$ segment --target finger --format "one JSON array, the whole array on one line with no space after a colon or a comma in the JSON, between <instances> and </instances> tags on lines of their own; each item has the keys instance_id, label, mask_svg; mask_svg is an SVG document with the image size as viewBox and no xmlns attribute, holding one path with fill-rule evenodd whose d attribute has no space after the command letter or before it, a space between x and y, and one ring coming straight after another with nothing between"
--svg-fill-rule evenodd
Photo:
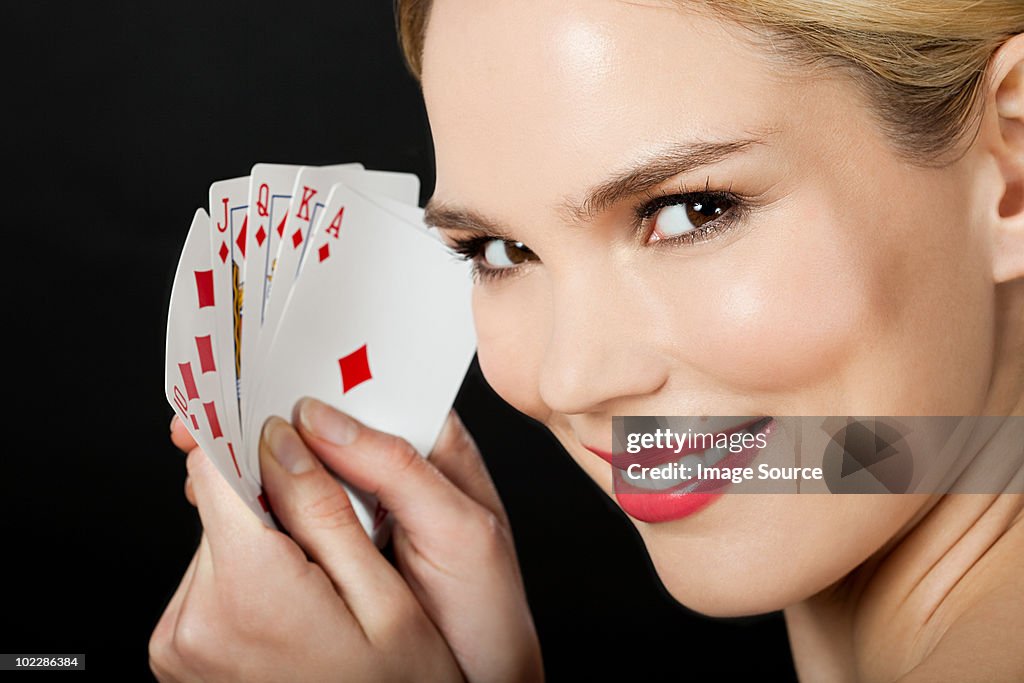
<instances>
[{"instance_id":1,"label":"finger","mask_svg":"<svg viewBox=\"0 0 1024 683\"><path fill-rule=\"evenodd\" d=\"M300 433L313 450L346 481L375 495L393 512L397 522L394 538L395 556L400 570L419 603L456 653L481 652L481 642L488 655L461 661L468 680L485 677L489 670L512 670L515 660L540 662L528 653L540 651L535 639L517 637L517 633L535 633L523 590L512 539L499 501L473 442L453 413L438 439L429 461L422 458L405 440L373 430L321 402L305 399L298 406ZM536 673L522 676L521 680L537 680ZM437 461L451 474L450 480L441 470ZM478 610L485 603L489 610Z\"/></svg>"},{"instance_id":2,"label":"finger","mask_svg":"<svg viewBox=\"0 0 1024 683\"><path fill-rule=\"evenodd\" d=\"M170 426L170 431L172 443L180 450L186 454L198 446L191 434L176 414L172 419Z\"/></svg>"},{"instance_id":3,"label":"finger","mask_svg":"<svg viewBox=\"0 0 1024 683\"><path fill-rule=\"evenodd\" d=\"M185 463L214 566L245 568L260 560L261 545L268 534L275 533L267 529L236 493L201 449L196 448L189 453Z\"/></svg>"},{"instance_id":4,"label":"finger","mask_svg":"<svg viewBox=\"0 0 1024 683\"><path fill-rule=\"evenodd\" d=\"M184 485L184 490L186 498L192 506L196 506L196 501L195 496L190 477L186 477Z\"/></svg>"},{"instance_id":5,"label":"finger","mask_svg":"<svg viewBox=\"0 0 1024 683\"><path fill-rule=\"evenodd\" d=\"M368 428L352 418L317 400L304 398L298 405L299 430L304 440L326 465L351 484L378 497L413 539L443 541L460 538L467 519L480 516L482 508L461 491L427 460L421 457L408 442L400 438Z\"/></svg>"},{"instance_id":6,"label":"finger","mask_svg":"<svg viewBox=\"0 0 1024 683\"><path fill-rule=\"evenodd\" d=\"M343 486L327 471L290 424L280 418L271 417L265 425L260 450L260 460L263 485L277 517L293 538L329 576L342 598L360 620L380 611L382 596L406 594L412 597L399 574L380 554L365 530Z\"/></svg>"},{"instance_id":7,"label":"finger","mask_svg":"<svg viewBox=\"0 0 1024 683\"><path fill-rule=\"evenodd\" d=\"M428 457L429 461L449 479L454 485L491 512L507 526L507 516L496 489L475 442L456 412L451 410L433 449Z\"/></svg>"}]
</instances>

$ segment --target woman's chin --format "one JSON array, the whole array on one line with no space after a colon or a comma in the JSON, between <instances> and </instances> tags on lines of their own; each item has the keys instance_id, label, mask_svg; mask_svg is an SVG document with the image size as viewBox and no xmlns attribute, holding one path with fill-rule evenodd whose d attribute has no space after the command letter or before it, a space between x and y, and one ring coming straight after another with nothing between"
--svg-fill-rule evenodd
<instances>
[{"instance_id":1,"label":"woman's chin","mask_svg":"<svg viewBox=\"0 0 1024 683\"><path fill-rule=\"evenodd\" d=\"M710 617L738 617L762 614L779 610L810 597L803 576L759 576L752 572L744 572L735 567L723 572L716 572L714 568L706 565L691 571L680 571L680 565L675 557L659 557L658 553L652 551L651 558L658 576L666 590L676 601L691 610Z\"/></svg>"},{"instance_id":2,"label":"woman's chin","mask_svg":"<svg viewBox=\"0 0 1024 683\"><path fill-rule=\"evenodd\" d=\"M674 538L652 536L650 526L639 529L655 571L670 595L688 608L709 616L746 616L779 610L807 599L840 581L870 553L866 548L848 554L839 550L833 554L832 562L820 562L820 554L799 544L767 541L767 534L729 539L726 535Z\"/></svg>"}]
</instances>

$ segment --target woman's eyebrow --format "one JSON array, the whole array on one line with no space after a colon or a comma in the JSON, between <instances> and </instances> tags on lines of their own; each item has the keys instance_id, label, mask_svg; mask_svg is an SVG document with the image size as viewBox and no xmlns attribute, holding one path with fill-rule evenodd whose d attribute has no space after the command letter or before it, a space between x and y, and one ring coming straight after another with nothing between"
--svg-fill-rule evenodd
<instances>
[{"instance_id":1,"label":"woman's eyebrow","mask_svg":"<svg viewBox=\"0 0 1024 683\"><path fill-rule=\"evenodd\" d=\"M506 226L494 221L471 209L452 205L436 199L432 198L427 202L424 212L423 220L426 225L442 229L469 230L502 239L510 239L511 232Z\"/></svg>"},{"instance_id":2,"label":"woman's eyebrow","mask_svg":"<svg viewBox=\"0 0 1024 683\"><path fill-rule=\"evenodd\" d=\"M645 158L628 169L617 173L587 190L580 199L566 198L560 207L573 223L584 223L598 215L622 199L642 193L677 175L695 170L738 154L755 145L765 144L769 136L776 131L767 129L753 136L735 140L676 143ZM498 238L510 238L512 231L500 222L492 220L472 209L454 205L432 198L425 207L424 222L428 225L443 229L460 229L478 232Z\"/></svg>"},{"instance_id":3,"label":"woman's eyebrow","mask_svg":"<svg viewBox=\"0 0 1024 683\"><path fill-rule=\"evenodd\" d=\"M594 186L584 193L582 199L567 198L560 207L573 222L581 223L589 221L623 199L643 193L673 177L718 162L747 150L753 146L766 143L773 130L765 130L753 136L736 140L687 142L673 144L648 156L631 167Z\"/></svg>"}]
</instances>

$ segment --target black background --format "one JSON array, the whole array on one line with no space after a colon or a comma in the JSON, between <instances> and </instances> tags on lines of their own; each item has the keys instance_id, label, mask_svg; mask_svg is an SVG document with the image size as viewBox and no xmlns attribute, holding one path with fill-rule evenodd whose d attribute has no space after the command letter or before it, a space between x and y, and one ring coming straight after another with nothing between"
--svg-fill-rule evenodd
<instances>
[{"instance_id":1,"label":"black background","mask_svg":"<svg viewBox=\"0 0 1024 683\"><path fill-rule=\"evenodd\" d=\"M150 680L146 648L150 633L188 562L200 534L197 516L183 496L184 460L166 438L170 411L162 395L164 325L173 269L193 211L204 204L210 181L244 174L257 161L312 164L362 161L367 167L414 172L422 178L424 200L432 190L432 147L419 90L401 62L388 1L318 2L300 3L16 3L6 10L4 136L6 230L5 421L2 485L4 539L0 652L86 652L90 672L124 672L132 680ZM495 397L474 365L455 405L477 438L510 514L550 681L661 680L703 673L707 679L755 672L767 680L795 678L780 615L734 620L709 620L677 606L662 588L633 529L549 436Z\"/></svg>"}]
</instances>

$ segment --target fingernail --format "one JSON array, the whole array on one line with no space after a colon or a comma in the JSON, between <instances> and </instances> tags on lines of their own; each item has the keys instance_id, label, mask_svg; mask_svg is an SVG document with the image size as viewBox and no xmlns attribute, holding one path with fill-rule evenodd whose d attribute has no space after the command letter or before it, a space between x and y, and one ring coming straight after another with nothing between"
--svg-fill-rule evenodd
<instances>
[{"instance_id":1,"label":"fingernail","mask_svg":"<svg viewBox=\"0 0 1024 683\"><path fill-rule=\"evenodd\" d=\"M172 416L169 427L170 431L173 432L174 430L175 424L178 420L178 416L175 414L176 415L172 415Z\"/></svg>"},{"instance_id":2,"label":"fingernail","mask_svg":"<svg viewBox=\"0 0 1024 683\"><path fill-rule=\"evenodd\" d=\"M355 441L359 426L352 418L315 399L304 399L299 409L299 417L304 428L320 438L340 446L348 445Z\"/></svg>"},{"instance_id":3,"label":"fingernail","mask_svg":"<svg viewBox=\"0 0 1024 683\"><path fill-rule=\"evenodd\" d=\"M315 466L315 461L303 442L286 421L280 418L272 417L268 421L264 429L264 442L271 455L284 469L293 474L300 474L312 470Z\"/></svg>"}]
</instances>

